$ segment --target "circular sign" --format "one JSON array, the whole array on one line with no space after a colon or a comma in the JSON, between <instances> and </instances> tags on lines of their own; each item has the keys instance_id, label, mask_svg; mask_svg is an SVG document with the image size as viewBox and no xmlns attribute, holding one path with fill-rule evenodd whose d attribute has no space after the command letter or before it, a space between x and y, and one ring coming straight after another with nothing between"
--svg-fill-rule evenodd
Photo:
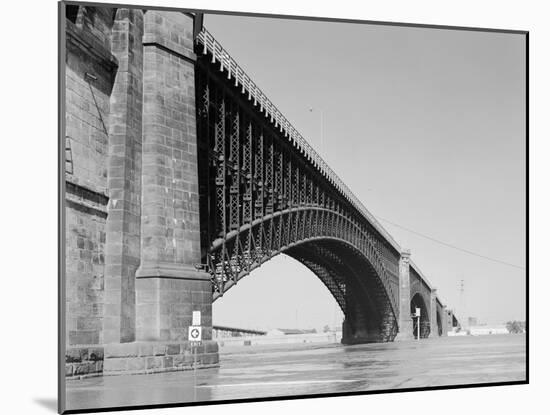
<instances>
[{"instance_id":1,"label":"circular sign","mask_svg":"<svg viewBox=\"0 0 550 415\"><path fill-rule=\"evenodd\" d=\"M195 339L199 338L200 333L198 329L195 328L191 330L191 336L194 340Z\"/></svg>"}]
</instances>

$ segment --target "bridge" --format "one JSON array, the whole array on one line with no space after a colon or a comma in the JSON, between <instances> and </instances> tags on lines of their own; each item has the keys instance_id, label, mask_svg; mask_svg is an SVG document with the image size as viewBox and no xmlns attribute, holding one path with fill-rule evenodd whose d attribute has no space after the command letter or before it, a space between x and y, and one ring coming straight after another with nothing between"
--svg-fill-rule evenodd
<instances>
[{"instance_id":1,"label":"bridge","mask_svg":"<svg viewBox=\"0 0 550 415\"><path fill-rule=\"evenodd\" d=\"M330 291L344 314L342 344L382 342L414 338L419 331L422 338L444 335L459 323L412 259L410 251L401 247L204 26L201 14L133 9L122 9L67 5L65 11L65 69L66 111L64 144L66 193L66 376L105 372L116 373L155 372L184 369L191 364L187 332L193 310L202 312L203 341L198 350L198 364L204 367L218 364L218 345L212 338L212 303L237 286L240 280L278 254L286 254L308 267ZM420 322L410 316L419 307Z\"/></svg>"}]
</instances>

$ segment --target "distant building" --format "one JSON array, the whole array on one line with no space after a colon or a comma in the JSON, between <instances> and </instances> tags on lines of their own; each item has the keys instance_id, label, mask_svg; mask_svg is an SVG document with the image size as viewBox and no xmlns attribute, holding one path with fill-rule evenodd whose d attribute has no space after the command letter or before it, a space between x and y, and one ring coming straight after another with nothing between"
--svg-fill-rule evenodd
<instances>
[{"instance_id":1,"label":"distant building","mask_svg":"<svg viewBox=\"0 0 550 415\"><path fill-rule=\"evenodd\" d=\"M470 335L484 335L505 334L509 334L509 332L505 325L484 325L482 326L470 326L468 330Z\"/></svg>"},{"instance_id":2,"label":"distant building","mask_svg":"<svg viewBox=\"0 0 550 415\"><path fill-rule=\"evenodd\" d=\"M255 336L262 336L268 333L265 331L246 329L214 325L212 329L212 337L215 339L233 337L239 337L248 336L246 337Z\"/></svg>"}]
</instances>

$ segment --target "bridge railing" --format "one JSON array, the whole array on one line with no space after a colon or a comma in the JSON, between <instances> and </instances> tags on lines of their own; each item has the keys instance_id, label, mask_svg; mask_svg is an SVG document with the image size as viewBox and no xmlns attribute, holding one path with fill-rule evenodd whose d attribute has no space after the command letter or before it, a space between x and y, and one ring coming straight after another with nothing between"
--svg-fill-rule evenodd
<instances>
[{"instance_id":1,"label":"bridge railing","mask_svg":"<svg viewBox=\"0 0 550 415\"><path fill-rule=\"evenodd\" d=\"M213 64L220 63L220 72L227 71L227 79L233 79L236 87L240 85L242 94L247 94L249 100L253 102L254 106L259 106L260 111L291 142L294 147L308 159L329 182L339 191L341 195L365 217L368 221L397 251L401 253L401 247L368 210L347 186L304 138L292 125L236 62L214 37L210 32L203 28L195 40L203 46L203 54L211 54Z\"/></svg>"}]
</instances>

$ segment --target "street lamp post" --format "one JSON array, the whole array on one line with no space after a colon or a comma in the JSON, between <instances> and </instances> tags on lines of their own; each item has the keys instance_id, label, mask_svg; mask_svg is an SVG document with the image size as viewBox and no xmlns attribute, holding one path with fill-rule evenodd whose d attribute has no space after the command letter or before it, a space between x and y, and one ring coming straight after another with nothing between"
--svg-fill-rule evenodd
<instances>
[{"instance_id":1,"label":"street lamp post","mask_svg":"<svg viewBox=\"0 0 550 415\"><path fill-rule=\"evenodd\" d=\"M312 107L308 110L311 112L317 111L320 113L321 121L321 135L320 152L322 152L323 153L322 155L324 156L324 112L321 108L315 109Z\"/></svg>"},{"instance_id":2,"label":"street lamp post","mask_svg":"<svg viewBox=\"0 0 550 415\"><path fill-rule=\"evenodd\" d=\"M420 319L421 309L417 307L416 309L417 321L417 340L420 340Z\"/></svg>"},{"instance_id":3,"label":"street lamp post","mask_svg":"<svg viewBox=\"0 0 550 415\"><path fill-rule=\"evenodd\" d=\"M320 142L319 151L320 155L324 158L326 158L324 152L324 110L320 108L315 109L314 107L310 107L308 112L314 113L312 112L316 111L320 113L321 131L321 138ZM336 320L337 306L335 302L334 306L333 315L333 323L334 337L336 341Z\"/></svg>"}]
</instances>

